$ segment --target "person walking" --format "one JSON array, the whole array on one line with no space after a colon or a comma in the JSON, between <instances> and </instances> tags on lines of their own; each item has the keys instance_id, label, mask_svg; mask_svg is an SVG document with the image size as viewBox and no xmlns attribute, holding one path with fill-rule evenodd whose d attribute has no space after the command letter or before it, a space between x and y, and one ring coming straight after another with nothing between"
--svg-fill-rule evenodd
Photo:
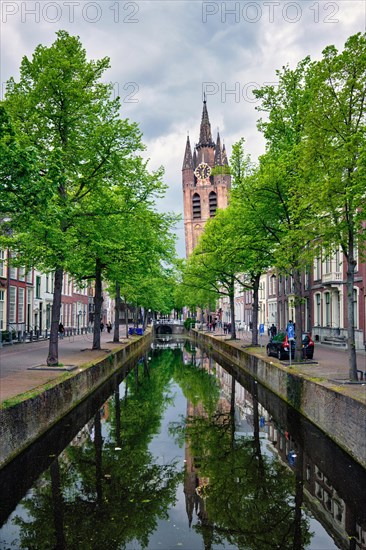
<instances>
[{"instance_id":1,"label":"person walking","mask_svg":"<svg viewBox=\"0 0 366 550\"><path fill-rule=\"evenodd\" d=\"M277 333L277 329L275 325L273 324L272 324L269 330L270 334L270 337L273 338Z\"/></svg>"},{"instance_id":2,"label":"person walking","mask_svg":"<svg viewBox=\"0 0 366 550\"><path fill-rule=\"evenodd\" d=\"M62 323L60 322L58 331L59 333L60 339L63 339L64 337L64 327Z\"/></svg>"}]
</instances>

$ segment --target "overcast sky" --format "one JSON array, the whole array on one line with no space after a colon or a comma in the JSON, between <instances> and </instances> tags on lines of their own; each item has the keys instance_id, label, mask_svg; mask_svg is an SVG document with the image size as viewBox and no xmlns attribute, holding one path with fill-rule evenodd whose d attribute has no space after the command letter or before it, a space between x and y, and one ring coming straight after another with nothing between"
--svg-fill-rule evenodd
<instances>
[{"instance_id":1,"label":"overcast sky","mask_svg":"<svg viewBox=\"0 0 366 550\"><path fill-rule=\"evenodd\" d=\"M38 44L50 45L55 39L55 31L62 29L79 36L90 58L110 57L111 67L106 78L114 83L116 93L122 98L122 115L140 124L152 169L165 166L165 180L169 188L160 209L182 213L181 171L187 133L189 133L192 145L198 141L202 106L202 93L206 90L208 110L214 139L218 128L230 156L232 144L241 137L245 137L247 150L254 160L265 150L263 140L255 125L260 114L255 110L257 103L252 94L253 88L276 81L276 70L287 64L292 67L308 54L314 59L319 58L324 47L334 43L340 50L349 36L366 28L366 4L365 0L309 1L255 1L143 0L123 1L115 0L89 1L75 0L37 1L1 0L1 89L10 76L18 78L21 59L25 55L30 57ZM178 255L184 256L184 232L182 222L178 229Z\"/></svg>"}]
</instances>

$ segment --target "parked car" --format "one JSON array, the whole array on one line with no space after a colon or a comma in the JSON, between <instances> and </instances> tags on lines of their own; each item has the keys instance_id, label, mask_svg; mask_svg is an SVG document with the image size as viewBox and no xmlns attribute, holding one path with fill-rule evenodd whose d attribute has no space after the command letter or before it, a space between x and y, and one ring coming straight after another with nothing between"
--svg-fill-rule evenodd
<instances>
[{"instance_id":1,"label":"parked car","mask_svg":"<svg viewBox=\"0 0 366 550\"><path fill-rule=\"evenodd\" d=\"M280 332L270 340L267 345L266 350L268 356L275 356L280 360L289 358L290 342L286 333L287 332ZM304 357L308 359L312 359L314 354L314 342L311 337L308 333L302 333L302 345ZM291 356L293 359L295 352L295 347L296 345L295 340L291 340Z\"/></svg>"}]
</instances>

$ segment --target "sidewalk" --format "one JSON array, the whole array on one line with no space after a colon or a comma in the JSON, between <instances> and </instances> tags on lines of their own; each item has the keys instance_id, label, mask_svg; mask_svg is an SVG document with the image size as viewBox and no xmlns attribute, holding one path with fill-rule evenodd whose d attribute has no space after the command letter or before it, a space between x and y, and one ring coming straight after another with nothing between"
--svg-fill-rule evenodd
<instances>
[{"instance_id":1,"label":"sidewalk","mask_svg":"<svg viewBox=\"0 0 366 550\"><path fill-rule=\"evenodd\" d=\"M349 383L349 376L348 355L347 350L332 346L319 343L315 343L314 357L312 362L291 365L292 372L302 374L315 379L320 383L337 390L354 398L366 403L366 382L365 378L362 383L355 384ZM240 348L246 347L250 348L252 334L248 331L237 331L237 340L231 341L229 334L223 334L222 330L216 330L216 332L207 332L216 338L228 340L234 346ZM267 358L266 349L266 345L269 339L267 335L263 335L261 340L258 334L259 348L251 348L251 351L257 355ZM364 350L357 351L357 369L366 374L366 354ZM289 361L284 360L280 362L284 367L289 367ZM273 362L279 362L275 357L270 357L269 360Z\"/></svg>"},{"instance_id":2,"label":"sidewalk","mask_svg":"<svg viewBox=\"0 0 366 550\"><path fill-rule=\"evenodd\" d=\"M36 388L50 381L64 376L64 371L48 370L27 370L31 367L45 365L48 351L48 340L0 347L0 403L6 399ZM315 344L314 362L292 365L292 371L315 378L321 383L334 389L340 387L339 391L366 403L366 384L345 384L348 380L348 356L345 350L321 344ZM124 328L121 328L120 343L116 344L112 343L113 335L106 332L101 333L101 350L95 351L91 350L93 334L89 334L67 337L59 341L59 362L64 365L70 365L79 366L104 357L108 353L127 344L133 337L126 339ZM250 347L251 337L251 332L239 332L239 339L229 342L233 346L241 348ZM357 355L359 370L366 372L366 355L364 351L359 351ZM266 357L266 344L268 340L268 336L262 336L262 347L251 350L257 355ZM218 331L209 333L214 337L228 340L230 336ZM288 367L290 361L281 361L282 365ZM270 361L277 362L274 357Z\"/></svg>"},{"instance_id":3,"label":"sidewalk","mask_svg":"<svg viewBox=\"0 0 366 550\"><path fill-rule=\"evenodd\" d=\"M64 376L65 371L48 369L50 370L27 370L31 367L46 365L49 340L40 340L27 343L8 345L0 348L0 403L7 399L36 388L50 381ZM101 332L101 350L91 350L93 337L91 333L67 337L59 340L59 364L78 366L91 362L103 357L114 349L122 347L134 337L124 338L125 331L123 327L120 332L120 344L113 343L113 333Z\"/></svg>"}]
</instances>

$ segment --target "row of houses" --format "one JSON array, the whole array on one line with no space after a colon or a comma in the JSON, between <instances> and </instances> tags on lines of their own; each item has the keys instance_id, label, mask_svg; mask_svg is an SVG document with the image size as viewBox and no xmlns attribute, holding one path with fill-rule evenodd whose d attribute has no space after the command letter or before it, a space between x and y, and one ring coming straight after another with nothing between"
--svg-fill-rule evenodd
<instances>
[{"instance_id":1,"label":"row of houses","mask_svg":"<svg viewBox=\"0 0 366 550\"><path fill-rule=\"evenodd\" d=\"M35 269L27 270L23 267L12 267L11 262L11 256L9 251L0 249L0 332L1 340L8 340L45 337L49 334L51 323L51 313L53 300L54 282L53 272L43 273ZM93 286L89 285L84 287L80 286L65 272L62 289L62 301L60 319L68 334L84 333L93 325L94 300ZM102 319L105 324L112 319L113 305L109 298L103 303Z\"/></svg>"},{"instance_id":2,"label":"row of houses","mask_svg":"<svg viewBox=\"0 0 366 550\"><path fill-rule=\"evenodd\" d=\"M304 330L311 333L316 341L325 342L336 345L346 347L347 331L348 326L347 315L347 299L346 278L347 264L339 250L332 257L316 258L312 267L302 276L302 313ZM273 269L261 275L259 295L259 307L258 324L264 324L266 332L273 323L280 330L284 330L289 320L295 320L294 293L292 277L277 274ZM357 262L352 299L354 311L356 343L356 349L364 349L366 345L366 261ZM235 315L238 327L248 331L252 325L252 307L253 293L249 290L245 290L238 285L236 289L235 304ZM221 320L229 322L230 318L230 307L227 299L221 298L219 304Z\"/></svg>"}]
</instances>

